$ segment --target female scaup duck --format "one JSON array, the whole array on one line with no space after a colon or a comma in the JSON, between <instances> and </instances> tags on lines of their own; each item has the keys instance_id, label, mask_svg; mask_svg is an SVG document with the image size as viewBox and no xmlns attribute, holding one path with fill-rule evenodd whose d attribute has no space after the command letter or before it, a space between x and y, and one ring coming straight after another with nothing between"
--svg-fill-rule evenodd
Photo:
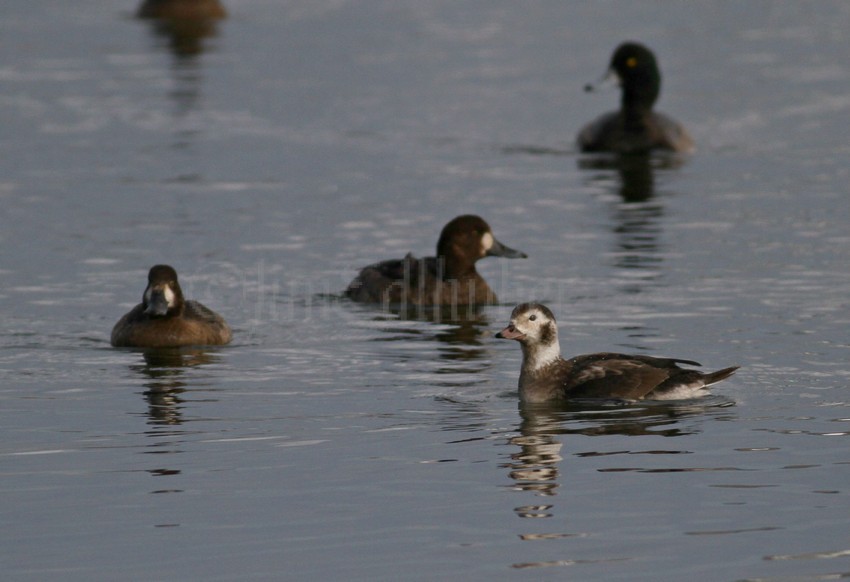
<instances>
[{"instance_id":1,"label":"female scaup duck","mask_svg":"<svg viewBox=\"0 0 850 582\"><path fill-rule=\"evenodd\" d=\"M578 135L577 144L583 152L645 153L657 149L678 152L690 152L694 149L693 140L681 124L663 114L654 112L652 108L660 93L661 77L655 56L649 49L639 43L627 42L620 45L613 54L606 78L613 76L617 79L622 89L621 106L620 110L603 115L583 128ZM593 85L587 85L586 90L593 90Z\"/></svg>"},{"instance_id":2,"label":"female scaup duck","mask_svg":"<svg viewBox=\"0 0 850 582\"><path fill-rule=\"evenodd\" d=\"M120 319L113 328L111 336L111 345L118 347L173 347L193 345L221 345L229 343L232 337L231 330L222 317L197 301L184 299L178 280L176 271L169 265L155 265L149 271L147 287L143 295L143 301Z\"/></svg>"},{"instance_id":3,"label":"female scaup duck","mask_svg":"<svg viewBox=\"0 0 850 582\"><path fill-rule=\"evenodd\" d=\"M496 295L476 270L475 263L486 256L498 256L508 258L526 258L526 254L503 245L494 238L490 226L480 217L473 215L463 215L455 218L443 228L437 246L437 256L418 259L409 254L403 259L388 260L365 267L346 289L345 294L354 301L390 304L445 305L493 304L497 302Z\"/></svg>"},{"instance_id":4,"label":"female scaup duck","mask_svg":"<svg viewBox=\"0 0 850 582\"><path fill-rule=\"evenodd\" d=\"M709 373L680 368L677 363L700 366L696 361L614 353L601 353L577 356L565 361L561 355L555 317L546 306L536 303L523 303L514 309L508 326L495 335L499 338L517 340L522 347L523 359L519 382L520 400L531 403L568 399L612 399L639 400L643 399L666 400L691 398L705 395L707 387L731 376L740 366L729 367Z\"/></svg>"}]
</instances>

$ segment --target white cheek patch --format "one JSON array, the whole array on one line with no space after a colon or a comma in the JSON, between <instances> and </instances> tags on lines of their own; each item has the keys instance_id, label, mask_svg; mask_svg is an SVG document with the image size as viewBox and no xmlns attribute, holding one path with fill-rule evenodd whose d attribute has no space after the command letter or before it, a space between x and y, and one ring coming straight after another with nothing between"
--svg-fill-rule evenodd
<instances>
[{"instance_id":1,"label":"white cheek patch","mask_svg":"<svg viewBox=\"0 0 850 582\"><path fill-rule=\"evenodd\" d=\"M169 309L175 306L175 295L169 285L164 285L162 288L162 292L165 299L167 303ZM149 305L151 302L153 292L151 287L147 287L144 293L144 301L146 305Z\"/></svg>"},{"instance_id":2,"label":"white cheek patch","mask_svg":"<svg viewBox=\"0 0 850 582\"><path fill-rule=\"evenodd\" d=\"M171 289L169 285L165 285L163 290L164 296L167 302L168 307L170 308L174 307L175 303L175 294Z\"/></svg>"},{"instance_id":3,"label":"white cheek patch","mask_svg":"<svg viewBox=\"0 0 850 582\"><path fill-rule=\"evenodd\" d=\"M485 252L490 250L492 247L494 242L494 238L491 233L487 232L481 237L481 242L482 248Z\"/></svg>"}]
</instances>

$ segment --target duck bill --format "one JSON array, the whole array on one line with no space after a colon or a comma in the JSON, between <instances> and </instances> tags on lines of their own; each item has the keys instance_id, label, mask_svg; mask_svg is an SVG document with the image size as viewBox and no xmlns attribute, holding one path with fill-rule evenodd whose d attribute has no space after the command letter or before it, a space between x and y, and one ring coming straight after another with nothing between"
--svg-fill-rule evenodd
<instances>
[{"instance_id":1,"label":"duck bill","mask_svg":"<svg viewBox=\"0 0 850 582\"><path fill-rule=\"evenodd\" d=\"M593 83L586 84L584 88L585 92L593 92L618 86L621 84L620 78L616 71L612 68L606 71L600 79Z\"/></svg>"},{"instance_id":2,"label":"duck bill","mask_svg":"<svg viewBox=\"0 0 850 582\"><path fill-rule=\"evenodd\" d=\"M505 328L496 334L495 338L504 339L508 339L519 340L523 339L525 335L517 330L513 325L510 325Z\"/></svg>"},{"instance_id":3,"label":"duck bill","mask_svg":"<svg viewBox=\"0 0 850 582\"><path fill-rule=\"evenodd\" d=\"M169 307L169 303L167 298L163 289L152 289L147 300L147 306L143 313L148 315L159 316L163 316L167 314Z\"/></svg>"},{"instance_id":4,"label":"duck bill","mask_svg":"<svg viewBox=\"0 0 850 582\"><path fill-rule=\"evenodd\" d=\"M504 245L493 238L493 243L486 253L487 256L495 256L507 258L527 258L527 254L521 251L513 249Z\"/></svg>"}]
</instances>

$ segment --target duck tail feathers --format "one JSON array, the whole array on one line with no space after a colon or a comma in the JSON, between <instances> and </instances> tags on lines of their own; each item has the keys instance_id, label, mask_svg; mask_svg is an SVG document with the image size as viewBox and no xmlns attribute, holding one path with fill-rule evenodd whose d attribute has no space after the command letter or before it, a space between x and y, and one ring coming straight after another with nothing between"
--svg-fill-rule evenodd
<instances>
[{"instance_id":1,"label":"duck tail feathers","mask_svg":"<svg viewBox=\"0 0 850 582\"><path fill-rule=\"evenodd\" d=\"M732 366L713 372L704 374L703 378L705 383L704 385L707 386L717 383L733 375L741 366Z\"/></svg>"}]
</instances>

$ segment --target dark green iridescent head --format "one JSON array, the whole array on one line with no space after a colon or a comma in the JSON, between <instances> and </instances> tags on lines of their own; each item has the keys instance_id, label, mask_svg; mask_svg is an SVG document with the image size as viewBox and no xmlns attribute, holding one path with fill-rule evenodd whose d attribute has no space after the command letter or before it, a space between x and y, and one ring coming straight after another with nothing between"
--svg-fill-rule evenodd
<instances>
[{"instance_id":1,"label":"dark green iridescent head","mask_svg":"<svg viewBox=\"0 0 850 582\"><path fill-rule=\"evenodd\" d=\"M627 42L620 45L615 51L611 59L609 71L618 77L622 90L622 104L624 108L651 109L660 94L661 76L655 56L647 47L635 42Z\"/></svg>"}]
</instances>

